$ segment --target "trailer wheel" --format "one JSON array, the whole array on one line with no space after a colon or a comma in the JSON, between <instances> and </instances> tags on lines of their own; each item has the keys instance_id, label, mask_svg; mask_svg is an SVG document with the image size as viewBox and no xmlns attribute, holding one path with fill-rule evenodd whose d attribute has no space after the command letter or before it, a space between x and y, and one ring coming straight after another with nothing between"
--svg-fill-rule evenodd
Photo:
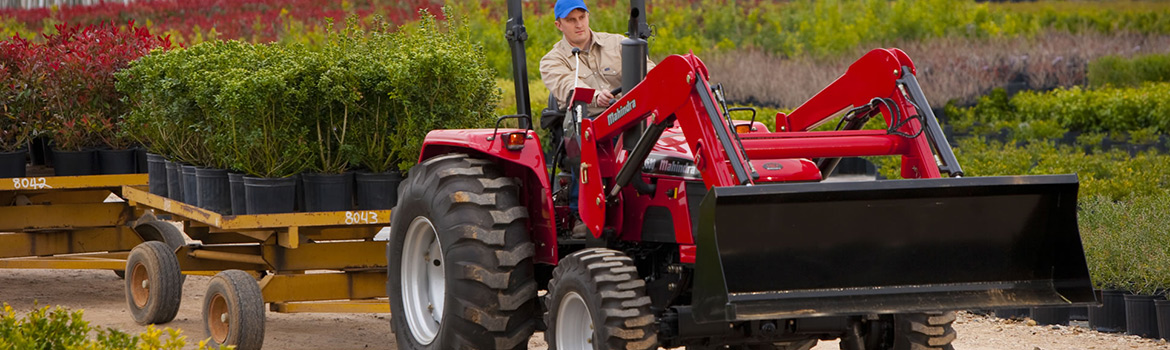
<instances>
[{"instance_id":1,"label":"trailer wheel","mask_svg":"<svg viewBox=\"0 0 1170 350\"><path fill-rule=\"evenodd\" d=\"M186 239L182 232L171 223L158 220L150 216L150 219L135 226L133 230L145 241L161 241L167 244L173 251L186 244ZM125 278L125 270L114 270L114 273L120 278ZM185 282L186 275L180 275L180 279Z\"/></svg>"},{"instance_id":2,"label":"trailer wheel","mask_svg":"<svg viewBox=\"0 0 1170 350\"><path fill-rule=\"evenodd\" d=\"M388 269L387 289L391 308L391 322L400 349L448 349L463 348L508 349L524 348L536 325L535 302L537 288L532 260L535 251L526 228L527 209L519 203L519 182L512 178L504 177L497 166L489 161L471 158L460 153L429 159L413 167L400 188L399 202L391 217L391 231L387 249Z\"/></svg>"},{"instance_id":3,"label":"trailer wheel","mask_svg":"<svg viewBox=\"0 0 1170 350\"><path fill-rule=\"evenodd\" d=\"M178 261L171 249L164 242L153 241L140 244L132 250L127 260L126 270L129 274L125 281L124 293L134 321L142 325L167 323L174 319L180 306L183 281L182 280Z\"/></svg>"},{"instance_id":4,"label":"trailer wheel","mask_svg":"<svg viewBox=\"0 0 1170 350\"><path fill-rule=\"evenodd\" d=\"M205 332L210 338L208 346L213 348L223 345L234 346L240 350L260 349L263 343L265 326L265 304L258 284L252 275L240 270L228 270L217 273L210 281L203 305L203 323Z\"/></svg>"},{"instance_id":5,"label":"trailer wheel","mask_svg":"<svg viewBox=\"0 0 1170 350\"><path fill-rule=\"evenodd\" d=\"M900 314L870 322L864 325L864 332L852 337L846 337L841 340L841 350L953 350L952 342L956 339L956 333L952 326L957 314L953 311L928 313Z\"/></svg>"},{"instance_id":6,"label":"trailer wheel","mask_svg":"<svg viewBox=\"0 0 1170 350\"><path fill-rule=\"evenodd\" d=\"M639 278L632 259L618 251L601 248L591 248L576 252L561 260L553 272L553 277L549 285L548 310L545 321L548 326L545 336L550 348L561 350L594 349L657 349L659 345L655 325L655 317L650 310L650 299L645 292L645 283Z\"/></svg>"}]
</instances>

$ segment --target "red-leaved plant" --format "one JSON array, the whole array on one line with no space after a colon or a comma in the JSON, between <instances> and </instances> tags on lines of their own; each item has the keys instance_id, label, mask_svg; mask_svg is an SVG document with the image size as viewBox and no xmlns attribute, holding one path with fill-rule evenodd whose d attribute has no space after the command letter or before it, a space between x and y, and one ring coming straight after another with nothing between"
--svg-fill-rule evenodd
<instances>
[{"instance_id":1,"label":"red-leaved plant","mask_svg":"<svg viewBox=\"0 0 1170 350\"><path fill-rule=\"evenodd\" d=\"M128 66L130 62L157 49L170 49L170 38L154 36L144 27L136 27L131 20L125 29L104 23L95 26L57 25L58 34L44 35L44 44L35 44L17 36L0 46L0 64L11 72L5 96L13 102L5 113L25 127L36 128L53 138L56 149L70 151L97 147L126 148L131 141L117 129L118 120L126 111L126 107L114 86L114 72Z\"/></svg>"},{"instance_id":2,"label":"red-leaved plant","mask_svg":"<svg viewBox=\"0 0 1170 350\"><path fill-rule=\"evenodd\" d=\"M19 69L29 51L29 43L19 38L13 40L0 42L0 152L11 152L19 150L26 146L35 124L21 112L27 108L21 104L27 102L28 98L21 98L32 94L20 78Z\"/></svg>"}]
</instances>

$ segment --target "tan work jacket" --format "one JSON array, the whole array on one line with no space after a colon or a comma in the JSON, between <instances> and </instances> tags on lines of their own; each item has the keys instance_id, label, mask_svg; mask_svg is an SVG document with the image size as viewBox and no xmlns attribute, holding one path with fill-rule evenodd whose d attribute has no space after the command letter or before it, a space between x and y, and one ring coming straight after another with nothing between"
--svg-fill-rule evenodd
<instances>
[{"instance_id":1,"label":"tan work jacket","mask_svg":"<svg viewBox=\"0 0 1170 350\"><path fill-rule=\"evenodd\" d=\"M595 89L594 101L589 107L598 107L596 96L603 91L609 91L621 86L621 42L626 36L593 31L592 41L588 48L581 51L580 56L579 79L577 86ZM574 86L574 79L573 75L576 61L572 53L573 46L563 38L540 60L540 70L543 82L549 90L551 95L557 97L558 105L562 110L568 107L567 101ZM647 58L647 70L654 68L654 63ZM601 108L592 109L593 114L601 112Z\"/></svg>"}]
</instances>

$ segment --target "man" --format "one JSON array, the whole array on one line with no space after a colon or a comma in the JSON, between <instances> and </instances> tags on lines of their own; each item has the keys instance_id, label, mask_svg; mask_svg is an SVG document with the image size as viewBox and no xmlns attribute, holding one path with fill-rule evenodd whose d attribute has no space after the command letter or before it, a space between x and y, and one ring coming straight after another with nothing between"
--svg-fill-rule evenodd
<instances>
[{"instance_id":1,"label":"man","mask_svg":"<svg viewBox=\"0 0 1170 350\"><path fill-rule=\"evenodd\" d=\"M567 109L570 105L568 99L575 86L596 89L589 105L590 116L596 116L612 103L615 97L609 91L621 86L621 41L626 38L621 35L591 31L589 24L589 12L583 0L558 0L554 7L555 25L558 30L563 33L563 38L541 59L540 68L543 82L550 91L550 95L556 98L560 109ZM577 210L578 189L577 184L577 169L568 169L572 174L573 179L570 183L569 208L573 211ZM572 238L586 238L588 231L583 223L578 219L572 230ZM574 48L579 50L579 66L573 54ZM647 57L647 71L655 65Z\"/></svg>"},{"instance_id":2,"label":"man","mask_svg":"<svg viewBox=\"0 0 1170 350\"><path fill-rule=\"evenodd\" d=\"M580 64L576 86L595 89L593 101L589 106L593 115L598 114L611 104L614 98L610 91L621 86L621 41L626 38L622 35L591 31L589 24L589 12L583 0L558 0L554 7L555 25L558 30L563 33L563 38L541 59L540 70L543 81L562 109L569 106L568 99L574 87L574 72L577 64L572 52L575 47L580 50ZM647 71L655 65L647 58Z\"/></svg>"}]
</instances>

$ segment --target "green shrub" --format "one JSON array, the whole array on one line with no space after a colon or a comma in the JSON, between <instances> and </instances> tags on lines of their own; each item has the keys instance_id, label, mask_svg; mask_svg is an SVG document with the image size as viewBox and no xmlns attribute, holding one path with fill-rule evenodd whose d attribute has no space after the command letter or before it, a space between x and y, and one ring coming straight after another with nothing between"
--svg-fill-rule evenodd
<instances>
[{"instance_id":1,"label":"green shrub","mask_svg":"<svg viewBox=\"0 0 1170 350\"><path fill-rule=\"evenodd\" d=\"M410 28L399 28L403 35L400 45L383 60L392 73L388 84L397 88L391 98L401 107L396 132L391 138L395 154L399 157L399 169L405 172L417 162L423 139L429 131L437 129L453 129L490 127L495 119L494 110L500 99L493 77L493 72L483 59L485 53L483 47L472 43L470 30L456 16L447 16L452 22L445 31L433 17L424 14L423 19Z\"/></svg>"},{"instance_id":2,"label":"green shrub","mask_svg":"<svg viewBox=\"0 0 1170 350\"><path fill-rule=\"evenodd\" d=\"M1148 295L1164 292L1170 285L1170 231L1165 230L1170 224L1170 196L1164 194L1138 197L1123 201L1115 201L1105 197L1090 197L1081 201L1079 216L1082 241L1094 286L1103 289L1122 289Z\"/></svg>"},{"instance_id":3,"label":"green shrub","mask_svg":"<svg viewBox=\"0 0 1170 350\"><path fill-rule=\"evenodd\" d=\"M135 335L128 334L112 328L91 327L83 318L83 310L71 311L63 308L37 307L22 316L18 316L15 310L8 303L3 303L3 307L0 311L0 349L30 349L47 350L70 349L91 349L95 350L114 349L182 349L186 344L186 338L181 331L169 328L159 329L150 324L145 332ZM206 340L197 344L200 350L207 349ZM90 331L96 333L96 339L88 339Z\"/></svg>"},{"instance_id":4,"label":"green shrub","mask_svg":"<svg viewBox=\"0 0 1170 350\"><path fill-rule=\"evenodd\" d=\"M1115 132L1123 135L1133 132L1148 139L1143 133L1165 134L1170 133L1170 83L1144 83L1138 87L1106 88L1091 90L1075 87L1044 92L1024 91L1008 99L1002 89L993 90L991 94L980 98L979 103L968 109L948 109L948 114L959 130L977 135L993 135L1005 127L1016 129L1019 124L1040 121L1051 121L1061 128L1084 132Z\"/></svg>"},{"instance_id":5,"label":"green shrub","mask_svg":"<svg viewBox=\"0 0 1170 350\"><path fill-rule=\"evenodd\" d=\"M1102 196L1111 200L1125 200L1130 198L1170 193L1170 155L1149 151L1132 156L1129 152L1117 149L1089 154L1084 153L1076 146L1056 146L1047 142L1034 142L1020 147L978 137L959 139L954 151L967 176L995 176L1061 174L1077 174L1080 181L1080 198ZM900 157L894 156L868 157L878 168L881 174L890 178L899 178ZM1085 137L1096 138L1099 134Z\"/></svg>"},{"instance_id":6,"label":"green shrub","mask_svg":"<svg viewBox=\"0 0 1170 350\"><path fill-rule=\"evenodd\" d=\"M422 13L424 20L393 32L387 23L371 31L361 30L352 17L342 32L329 35L321 47L292 44L249 44L232 41L209 41L188 48L146 57L119 74L119 89L126 93L131 107L125 126L157 152L195 165L230 168L260 177L285 177L307 170L337 174L360 165L377 172L410 167L417 159L423 138L429 130L490 127L499 98L492 73L483 60L483 49L470 43L468 27L452 15L444 28L430 14Z\"/></svg>"},{"instance_id":7,"label":"green shrub","mask_svg":"<svg viewBox=\"0 0 1170 350\"><path fill-rule=\"evenodd\" d=\"M1109 86L1122 87L1128 87L1137 86L1145 82L1170 82L1170 54L1152 54L1126 59L1116 56L1105 56L1093 61L1088 65L1087 74L1089 85L1096 88Z\"/></svg>"}]
</instances>

